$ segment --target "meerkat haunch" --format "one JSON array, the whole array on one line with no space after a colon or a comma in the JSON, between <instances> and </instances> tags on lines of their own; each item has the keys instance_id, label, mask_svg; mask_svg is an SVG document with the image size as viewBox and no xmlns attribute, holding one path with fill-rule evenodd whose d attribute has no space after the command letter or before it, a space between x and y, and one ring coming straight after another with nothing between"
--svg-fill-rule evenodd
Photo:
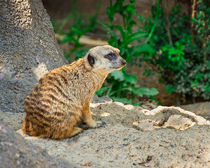
<instances>
[{"instance_id":1,"label":"meerkat haunch","mask_svg":"<svg viewBox=\"0 0 210 168\"><path fill-rule=\"evenodd\" d=\"M92 118L90 110L90 102L96 90L100 89L108 74L114 70L118 70L125 66L126 62L119 54L120 52L118 49L108 45L103 46L98 46L89 50L85 56L69 65L65 65L51 71L50 71L43 76L35 87L30 95L25 99L24 106L26 112L26 116L22 126L22 132L31 136L44 138L61 139L73 136L81 132L82 128L77 127L76 124L81 121L85 122L90 127L97 127L96 122Z\"/></svg>"}]
</instances>

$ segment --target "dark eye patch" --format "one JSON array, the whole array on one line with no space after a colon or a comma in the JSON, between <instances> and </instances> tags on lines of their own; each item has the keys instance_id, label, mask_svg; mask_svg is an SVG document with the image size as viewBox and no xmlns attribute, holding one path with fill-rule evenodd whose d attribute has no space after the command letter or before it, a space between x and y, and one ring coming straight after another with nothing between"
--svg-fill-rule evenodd
<instances>
[{"instance_id":1,"label":"dark eye patch","mask_svg":"<svg viewBox=\"0 0 210 168\"><path fill-rule=\"evenodd\" d=\"M93 66L95 64L95 60L94 57L89 54L88 57L88 61L91 66Z\"/></svg>"},{"instance_id":2,"label":"dark eye patch","mask_svg":"<svg viewBox=\"0 0 210 168\"><path fill-rule=\"evenodd\" d=\"M110 61L115 60L117 59L117 55L114 53L110 53L104 56L104 57L110 60Z\"/></svg>"}]
</instances>

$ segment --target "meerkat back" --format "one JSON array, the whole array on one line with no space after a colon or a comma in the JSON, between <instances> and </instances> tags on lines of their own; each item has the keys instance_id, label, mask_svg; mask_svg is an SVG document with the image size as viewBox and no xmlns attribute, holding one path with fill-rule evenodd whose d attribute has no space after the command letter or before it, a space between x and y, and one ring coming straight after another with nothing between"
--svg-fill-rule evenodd
<instances>
[{"instance_id":1,"label":"meerkat back","mask_svg":"<svg viewBox=\"0 0 210 168\"><path fill-rule=\"evenodd\" d=\"M70 75L73 73L77 73L78 69L81 65L83 61L79 60L78 62L75 62L69 66L63 66L59 68L53 70L44 75L39 81L35 87L32 92L25 100L24 104L24 108L26 112L26 117L24 121L22 129L24 133L29 135L47 138L60 139L72 136L81 130L74 130L73 126L80 120L81 115L77 108L82 105L75 100L74 94L74 89L70 95L68 90L75 85L70 81L74 81L75 76Z\"/></svg>"}]
</instances>

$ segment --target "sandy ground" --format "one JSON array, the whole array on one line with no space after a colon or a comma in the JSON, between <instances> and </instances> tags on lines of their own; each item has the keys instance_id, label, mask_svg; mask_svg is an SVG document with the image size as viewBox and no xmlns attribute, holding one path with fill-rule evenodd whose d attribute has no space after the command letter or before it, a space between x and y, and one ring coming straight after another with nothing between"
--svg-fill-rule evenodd
<instances>
[{"instance_id":1,"label":"sandy ground","mask_svg":"<svg viewBox=\"0 0 210 168\"><path fill-rule=\"evenodd\" d=\"M92 109L93 115L96 120L100 120L106 122L105 126L100 128L84 130L82 133L72 138L58 141L46 139L35 139L27 138L28 141L46 150L51 155L54 157L61 158L81 167L100 168L104 167L105 168L111 167L115 168L146 167L158 167L163 168L167 167L176 168L176 167L181 168L191 167L196 168L205 168L210 167L210 126L200 126L196 124L193 126L183 131L172 128L162 128L151 131L143 131L133 128L133 122L146 119L159 119L169 115L170 112L166 112L153 116L146 116L141 112L142 108L129 105L126 106L120 103L113 103L108 100L103 103L96 103L92 104ZM6 125L14 130L17 130L21 128L21 124L24 118L24 113L4 113L0 112L0 118ZM209 109L205 110L202 112L198 109L193 112L209 119L210 113ZM192 107L196 110L196 105L182 107L188 110ZM154 105L145 105L144 108L151 109L155 107ZM210 103L208 101L204 106L208 108Z\"/></svg>"}]
</instances>

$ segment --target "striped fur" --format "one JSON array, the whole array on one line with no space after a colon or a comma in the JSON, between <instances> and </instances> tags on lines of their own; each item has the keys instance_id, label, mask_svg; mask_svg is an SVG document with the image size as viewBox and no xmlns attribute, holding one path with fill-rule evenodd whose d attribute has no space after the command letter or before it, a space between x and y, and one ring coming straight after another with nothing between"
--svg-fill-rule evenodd
<instances>
[{"instance_id":1,"label":"striped fur","mask_svg":"<svg viewBox=\"0 0 210 168\"><path fill-rule=\"evenodd\" d=\"M94 66L90 69L85 57L76 61L69 65L65 65L54 70L50 71L43 76L35 87L30 95L25 99L24 105L26 116L22 128L23 133L33 136L41 137L46 138L61 139L70 137L75 135L81 132L83 130L81 128L74 126L80 121L84 121L87 125L91 127L95 127L96 125L95 121L92 118L89 105L93 95L102 85L105 79L110 71L108 71L101 69L94 70ZM110 45L109 47L113 49Z\"/></svg>"}]
</instances>

